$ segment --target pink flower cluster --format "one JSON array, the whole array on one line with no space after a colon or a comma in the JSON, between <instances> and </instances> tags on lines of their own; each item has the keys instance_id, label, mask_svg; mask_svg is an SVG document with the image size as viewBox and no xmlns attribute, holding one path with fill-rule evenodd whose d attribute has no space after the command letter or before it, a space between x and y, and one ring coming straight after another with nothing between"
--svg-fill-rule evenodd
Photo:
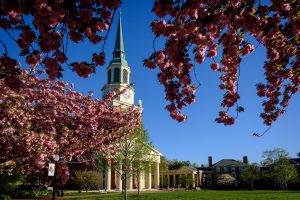
<instances>
[{"instance_id":1,"label":"pink flower cluster","mask_svg":"<svg viewBox=\"0 0 300 200\"><path fill-rule=\"evenodd\" d=\"M16 39L16 43L21 49L21 55L26 56L26 62L30 65L38 63L45 68L50 79L61 78L63 69L66 65L62 65L68 61L67 52L67 44L71 41L77 43L87 38L92 44L98 44L104 39L102 35L105 31L109 30L113 12L120 6L121 0L101 0L97 1L85 0L66 1L58 0L53 1L41 0L36 0L32 1L6 1L1 4L2 10L0 14L0 28L9 32L21 32L19 38ZM87 77L95 70L90 70L91 66L105 65L105 57L103 53L99 54L93 54L92 62L87 68L84 62L78 62L81 64L73 70L80 76ZM40 62L46 59L51 60L52 67L48 65L44 67L44 62ZM31 24L24 21L26 17L34 19Z\"/></svg>"},{"instance_id":2,"label":"pink flower cluster","mask_svg":"<svg viewBox=\"0 0 300 200\"><path fill-rule=\"evenodd\" d=\"M263 102L264 111L261 115L266 125L271 125L279 115L283 114L291 96L299 91L300 69L300 40L296 37L300 32L300 27L297 18L299 5L297 1L271 0L270 5L259 6L257 1L253 0L208 1L204 0L185 0L180 3L174 0L156 0L152 11L160 18L151 23L152 30L156 37L165 37L165 48L153 53L149 58L144 60L144 65L152 69L158 67L160 71L158 75L160 83L165 86L166 98L170 103L166 108L174 119L182 121L178 114L185 104L194 102L194 94L185 95L187 86L192 87L191 77L191 58L201 65L206 57L214 59L211 65L211 69L220 73L220 89L225 91L221 105L227 110L235 105L240 97L238 93L239 69L243 57L253 52L256 48L247 40L249 35L253 37L267 49L265 68L265 84L259 84L258 93L259 97L266 97L267 101ZM216 122L228 125L234 124L235 119L229 116L229 112L221 111ZM221 52L221 61L215 61L218 51Z\"/></svg>"},{"instance_id":3,"label":"pink flower cluster","mask_svg":"<svg viewBox=\"0 0 300 200\"><path fill-rule=\"evenodd\" d=\"M78 63L76 62L74 63L72 63L71 66L73 66L73 70L80 76L85 78L89 78L88 77L93 71L89 64L85 62Z\"/></svg>"}]
</instances>

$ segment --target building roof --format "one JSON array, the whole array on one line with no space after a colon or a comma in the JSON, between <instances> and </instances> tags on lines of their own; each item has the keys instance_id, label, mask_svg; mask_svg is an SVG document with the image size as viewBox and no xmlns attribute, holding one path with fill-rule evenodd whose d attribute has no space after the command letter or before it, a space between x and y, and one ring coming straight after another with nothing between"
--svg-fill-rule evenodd
<instances>
[{"instance_id":1,"label":"building roof","mask_svg":"<svg viewBox=\"0 0 300 200\"><path fill-rule=\"evenodd\" d=\"M125 52L123 38L122 27L121 14L120 12L119 18L117 31L114 50L113 56L114 55L112 60L110 61L110 65L114 63L115 64L121 64L125 66L129 67L126 59L125 58ZM115 56L117 52L121 53L116 55L120 55L120 56ZM121 54L123 55L122 57Z\"/></svg>"},{"instance_id":2,"label":"building roof","mask_svg":"<svg viewBox=\"0 0 300 200\"><path fill-rule=\"evenodd\" d=\"M164 155L158 150L153 147L153 146L142 141L139 142L141 142L145 145L148 146L146 147L150 149L150 151L159 156L160 156Z\"/></svg>"},{"instance_id":3,"label":"building roof","mask_svg":"<svg viewBox=\"0 0 300 200\"><path fill-rule=\"evenodd\" d=\"M197 171L198 170L194 168L189 166L183 166L178 169L174 170L161 170L161 173L168 174L183 174L196 173Z\"/></svg>"},{"instance_id":4,"label":"building roof","mask_svg":"<svg viewBox=\"0 0 300 200\"><path fill-rule=\"evenodd\" d=\"M200 170L206 172L212 171L213 170L209 167L197 167L197 170Z\"/></svg>"},{"instance_id":5,"label":"building roof","mask_svg":"<svg viewBox=\"0 0 300 200\"><path fill-rule=\"evenodd\" d=\"M124 47L123 38L122 29L121 14L120 12L120 14L118 23L117 36L116 34L115 46L114 51L118 51L125 52Z\"/></svg>"},{"instance_id":6,"label":"building roof","mask_svg":"<svg viewBox=\"0 0 300 200\"><path fill-rule=\"evenodd\" d=\"M248 165L240 161L235 160L231 159L223 159L219 161L213 165L211 166L213 167L217 167L232 166L243 167L248 166Z\"/></svg>"}]
</instances>

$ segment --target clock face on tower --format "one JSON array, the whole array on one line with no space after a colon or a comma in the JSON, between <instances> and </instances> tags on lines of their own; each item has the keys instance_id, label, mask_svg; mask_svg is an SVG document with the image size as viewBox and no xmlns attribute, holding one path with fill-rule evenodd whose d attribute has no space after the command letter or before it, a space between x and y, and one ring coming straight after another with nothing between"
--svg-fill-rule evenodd
<instances>
[{"instance_id":1,"label":"clock face on tower","mask_svg":"<svg viewBox=\"0 0 300 200\"><path fill-rule=\"evenodd\" d=\"M131 94L129 90L126 90L123 94L122 96L126 99L129 99L131 96Z\"/></svg>"}]
</instances>

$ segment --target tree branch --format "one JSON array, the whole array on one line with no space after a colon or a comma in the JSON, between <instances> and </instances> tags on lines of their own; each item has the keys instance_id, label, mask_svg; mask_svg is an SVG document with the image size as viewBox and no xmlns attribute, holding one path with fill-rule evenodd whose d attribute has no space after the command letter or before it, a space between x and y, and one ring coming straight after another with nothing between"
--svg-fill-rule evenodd
<instances>
[{"instance_id":1,"label":"tree branch","mask_svg":"<svg viewBox=\"0 0 300 200\"><path fill-rule=\"evenodd\" d=\"M0 41L3 46L5 50L5 54L3 55L7 56L8 55L8 51L6 46L2 40L0 38Z\"/></svg>"},{"instance_id":2,"label":"tree branch","mask_svg":"<svg viewBox=\"0 0 300 200\"><path fill-rule=\"evenodd\" d=\"M269 126L262 134L258 133L253 133L253 136L260 137L261 137L267 133L271 128L271 126Z\"/></svg>"}]
</instances>

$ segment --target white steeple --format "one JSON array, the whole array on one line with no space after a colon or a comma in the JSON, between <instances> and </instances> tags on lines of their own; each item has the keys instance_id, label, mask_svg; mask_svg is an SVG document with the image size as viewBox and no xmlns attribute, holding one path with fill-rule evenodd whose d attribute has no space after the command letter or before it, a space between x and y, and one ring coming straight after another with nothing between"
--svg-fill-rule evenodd
<instances>
[{"instance_id":1,"label":"white steeple","mask_svg":"<svg viewBox=\"0 0 300 200\"><path fill-rule=\"evenodd\" d=\"M103 94L103 97L107 95L109 92L113 92L117 88L121 91L125 89L127 89L125 93L124 93L116 99L114 100L114 104L117 105L121 104L124 105L129 106L134 104L134 89L130 83L130 72L131 74L130 68L125 57L125 51L123 39L122 27L121 14L119 17L118 26L115 43L115 46L113 54L113 58L110 62L108 67L107 68L107 83L103 86L101 90Z\"/></svg>"}]
</instances>

